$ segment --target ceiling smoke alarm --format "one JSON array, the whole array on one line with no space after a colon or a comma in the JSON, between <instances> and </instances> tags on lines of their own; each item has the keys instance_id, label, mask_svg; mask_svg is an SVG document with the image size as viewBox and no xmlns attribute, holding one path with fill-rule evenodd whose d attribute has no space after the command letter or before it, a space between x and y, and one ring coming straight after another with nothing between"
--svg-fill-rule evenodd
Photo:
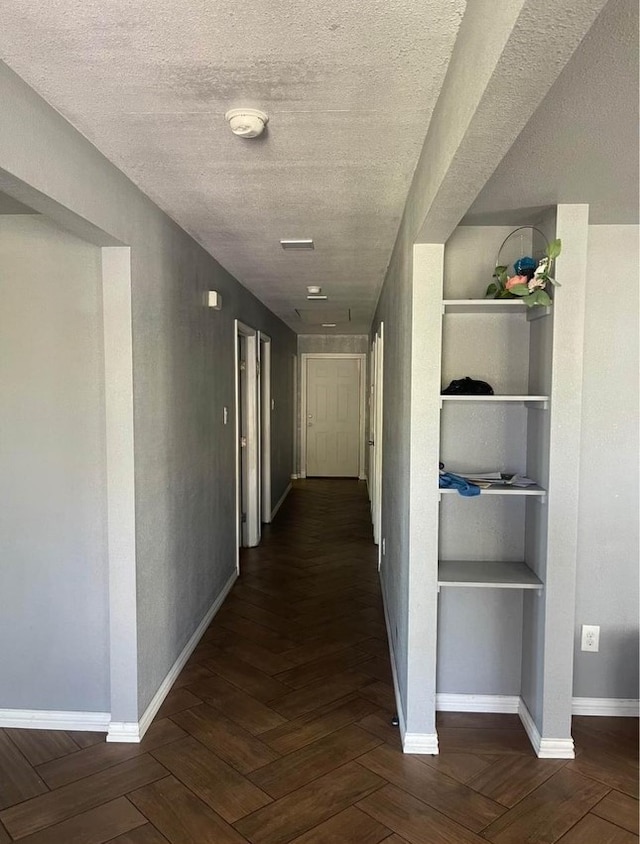
<instances>
[{"instance_id":1,"label":"ceiling smoke alarm","mask_svg":"<svg viewBox=\"0 0 640 844\"><path fill-rule=\"evenodd\" d=\"M225 118L230 126L232 132L239 137L248 138L255 138L261 135L269 119L267 114L259 110L246 108L239 108L226 111Z\"/></svg>"}]
</instances>

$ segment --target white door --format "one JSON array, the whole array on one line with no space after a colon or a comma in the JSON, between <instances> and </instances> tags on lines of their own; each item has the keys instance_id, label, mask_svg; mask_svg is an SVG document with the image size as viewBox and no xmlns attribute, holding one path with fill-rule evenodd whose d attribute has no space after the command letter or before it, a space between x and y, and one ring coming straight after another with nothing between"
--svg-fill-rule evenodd
<instances>
[{"instance_id":1,"label":"white door","mask_svg":"<svg viewBox=\"0 0 640 844\"><path fill-rule=\"evenodd\" d=\"M353 358L309 358L307 362L306 431L306 475L324 477L359 477L360 468L360 360Z\"/></svg>"}]
</instances>

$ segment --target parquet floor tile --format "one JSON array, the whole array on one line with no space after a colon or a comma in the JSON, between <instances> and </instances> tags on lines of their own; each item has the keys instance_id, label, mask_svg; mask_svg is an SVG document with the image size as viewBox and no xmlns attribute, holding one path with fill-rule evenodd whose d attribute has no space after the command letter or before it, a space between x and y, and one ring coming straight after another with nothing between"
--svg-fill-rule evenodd
<instances>
[{"instance_id":1,"label":"parquet floor tile","mask_svg":"<svg viewBox=\"0 0 640 844\"><path fill-rule=\"evenodd\" d=\"M241 576L179 675L141 744L106 744L102 733L0 729L0 844L361 844L632 844L638 841L638 719L575 717L576 760L537 760L517 715L438 712L439 756L403 755L398 728L391 724L396 704L365 485L354 480L298 480L273 524L265 527L261 546L241 551Z\"/></svg>"}]
</instances>

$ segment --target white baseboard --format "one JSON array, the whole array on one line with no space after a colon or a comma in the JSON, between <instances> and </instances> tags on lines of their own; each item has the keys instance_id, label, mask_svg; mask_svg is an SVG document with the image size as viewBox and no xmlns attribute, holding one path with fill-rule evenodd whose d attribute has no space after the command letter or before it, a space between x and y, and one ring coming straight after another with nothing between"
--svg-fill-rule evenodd
<instances>
[{"instance_id":1,"label":"white baseboard","mask_svg":"<svg viewBox=\"0 0 640 844\"><path fill-rule=\"evenodd\" d=\"M296 473L294 473L290 475L291 479L292 480L296 480L300 478L300 475Z\"/></svg>"},{"instance_id":2,"label":"white baseboard","mask_svg":"<svg viewBox=\"0 0 640 844\"><path fill-rule=\"evenodd\" d=\"M117 722L113 721L109 723L106 739L107 742L128 743L139 743L145 733L141 731L141 722Z\"/></svg>"},{"instance_id":3,"label":"white baseboard","mask_svg":"<svg viewBox=\"0 0 640 844\"><path fill-rule=\"evenodd\" d=\"M620 717L640 717L640 701L636 699L598 698L574 697L572 701L572 714L577 715Z\"/></svg>"},{"instance_id":4,"label":"white baseboard","mask_svg":"<svg viewBox=\"0 0 640 844\"><path fill-rule=\"evenodd\" d=\"M0 709L0 728L11 728L106 732L110 722L110 714L105 712L59 711L32 710Z\"/></svg>"},{"instance_id":5,"label":"white baseboard","mask_svg":"<svg viewBox=\"0 0 640 844\"><path fill-rule=\"evenodd\" d=\"M521 698L519 712L520 719L528 736L534 750L538 758L549 759L571 759L575 758L574 740L570 737L566 738L542 738L536 725L526 705Z\"/></svg>"},{"instance_id":6,"label":"white baseboard","mask_svg":"<svg viewBox=\"0 0 640 844\"><path fill-rule=\"evenodd\" d=\"M290 492L292 489L292 483L289 483L283 494L274 507L271 513L271 522L274 518Z\"/></svg>"},{"instance_id":7,"label":"white baseboard","mask_svg":"<svg viewBox=\"0 0 640 844\"><path fill-rule=\"evenodd\" d=\"M439 751L437 733L428 734L424 733L408 733L406 729L406 722L403 709L396 669L396 663L387 610L384 589L381 581L381 590L389 651L397 715L403 752L409 754L438 755Z\"/></svg>"},{"instance_id":8,"label":"white baseboard","mask_svg":"<svg viewBox=\"0 0 640 844\"><path fill-rule=\"evenodd\" d=\"M512 713L517 714L519 710L520 696L492 695L450 694L440 693L436 695L436 711L500 713Z\"/></svg>"},{"instance_id":9,"label":"white baseboard","mask_svg":"<svg viewBox=\"0 0 640 844\"><path fill-rule=\"evenodd\" d=\"M138 722L112 722L109 726L107 737L107 742L128 742L135 743L141 740L182 669L236 581L238 574L234 571L174 663Z\"/></svg>"},{"instance_id":10,"label":"white baseboard","mask_svg":"<svg viewBox=\"0 0 640 844\"><path fill-rule=\"evenodd\" d=\"M424 733L409 733L405 732L403 736L403 753L408 754L437 755L439 754L438 738L437 733L428 734Z\"/></svg>"}]
</instances>

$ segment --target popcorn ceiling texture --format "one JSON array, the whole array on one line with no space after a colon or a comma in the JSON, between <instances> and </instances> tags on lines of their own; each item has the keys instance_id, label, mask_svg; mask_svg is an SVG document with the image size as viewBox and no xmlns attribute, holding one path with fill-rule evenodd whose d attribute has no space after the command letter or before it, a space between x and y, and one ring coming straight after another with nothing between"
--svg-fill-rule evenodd
<instances>
[{"instance_id":1,"label":"popcorn ceiling texture","mask_svg":"<svg viewBox=\"0 0 640 844\"><path fill-rule=\"evenodd\" d=\"M295 330L316 331L301 325L293 309L305 304L305 284L320 283L335 306L352 308L351 323L340 329L349 333L367 333L402 214L404 203L465 7L463 0L385 3L380 0L308 3L266 0L241 4L229 1L188 5L174 0L153 0L143 6L127 2L7 0L4 4L0 48L5 61L243 283ZM232 135L224 119L225 110L236 106L259 107L270 115L268 130L258 142L243 141ZM281 237L314 237L315 252L300 254L283 253L278 243Z\"/></svg>"}]
</instances>

